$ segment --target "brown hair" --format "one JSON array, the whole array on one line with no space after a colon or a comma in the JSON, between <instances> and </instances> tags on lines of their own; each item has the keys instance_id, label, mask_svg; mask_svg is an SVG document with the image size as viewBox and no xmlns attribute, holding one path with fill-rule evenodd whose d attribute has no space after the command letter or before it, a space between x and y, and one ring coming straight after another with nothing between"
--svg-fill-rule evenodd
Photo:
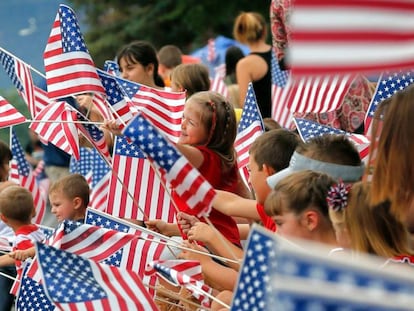
<instances>
[{"instance_id":1,"label":"brown hair","mask_svg":"<svg viewBox=\"0 0 414 311\"><path fill-rule=\"evenodd\" d=\"M296 215L299 215L307 209L312 208L318 211L325 219L329 220L328 209L326 198L330 188L335 182L335 180L326 174L309 170L295 172L284 178L278 183L273 191L267 196L265 203L265 210L268 215L273 216L280 215L287 211L292 212Z\"/></svg>"},{"instance_id":2,"label":"brown hair","mask_svg":"<svg viewBox=\"0 0 414 311\"><path fill-rule=\"evenodd\" d=\"M370 199L371 187L370 183L358 182L353 185L349 194L348 205L344 211L344 218L353 251L369 253L388 258L391 258L396 256L413 254L409 246L409 234L404 223L399 220L391 211L391 204L388 200L374 206L370 206Z\"/></svg>"},{"instance_id":3,"label":"brown hair","mask_svg":"<svg viewBox=\"0 0 414 311\"><path fill-rule=\"evenodd\" d=\"M90 189L88 184L85 178L80 174L73 174L62 177L58 180L52 184L49 190L49 194L60 191L64 194L65 197L71 200L77 197L81 198L83 203L83 207L87 207L89 203L90 195Z\"/></svg>"},{"instance_id":4,"label":"brown hair","mask_svg":"<svg viewBox=\"0 0 414 311\"><path fill-rule=\"evenodd\" d=\"M171 69L181 64L182 62L182 53L180 49L177 46L173 45L166 45L162 47L161 47L157 54L159 60L159 64L163 64L166 68Z\"/></svg>"},{"instance_id":5,"label":"brown hair","mask_svg":"<svg viewBox=\"0 0 414 311\"><path fill-rule=\"evenodd\" d=\"M264 133L255 139L249 150L250 156L254 156L254 161L258 164L259 170L262 170L263 164L265 164L272 168L277 172L289 166L290 159L297 146L301 143L301 142L297 134L285 129L277 129Z\"/></svg>"},{"instance_id":6,"label":"brown hair","mask_svg":"<svg viewBox=\"0 0 414 311\"><path fill-rule=\"evenodd\" d=\"M309 140L304 144L299 145L296 151L301 154L318 161L343 165L358 166L362 164L359 153L354 144L344 135L324 135L322 136L315 137Z\"/></svg>"},{"instance_id":7,"label":"brown hair","mask_svg":"<svg viewBox=\"0 0 414 311\"><path fill-rule=\"evenodd\" d=\"M4 165L8 165L12 158L12 153L8 145L4 142L0 140L0 181L4 181L7 180L8 176L8 171L5 171L4 169Z\"/></svg>"},{"instance_id":8,"label":"brown hair","mask_svg":"<svg viewBox=\"0 0 414 311\"><path fill-rule=\"evenodd\" d=\"M17 185L11 185L4 189L0 193L0 212L6 217L10 219L24 223L31 223L31 219L33 215L34 211L34 207L33 198L31 192L25 188Z\"/></svg>"},{"instance_id":9,"label":"brown hair","mask_svg":"<svg viewBox=\"0 0 414 311\"><path fill-rule=\"evenodd\" d=\"M390 98L380 103L374 116L373 123L373 131L370 155L373 166L371 204L375 205L387 200L392 202L391 208L401 220L406 221L409 206L414 198L414 193L412 186L414 183L414 167L411 160L414 149L413 139L414 135L414 124L412 118L414 114L414 86L410 86L402 91L396 93Z\"/></svg>"},{"instance_id":10,"label":"brown hair","mask_svg":"<svg viewBox=\"0 0 414 311\"><path fill-rule=\"evenodd\" d=\"M203 107L201 115L201 122L205 127L210 136L206 146L216 152L221 157L224 171L230 168L236 163L234 144L237 132L237 124L234 110L232 106L225 97L218 93L213 91L205 91L203 92L198 92L188 98L187 103L195 103Z\"/></svg>"},{"instance_id":11,"label":"brown hair","mask_svg":"<svg viewBox=\"0 0 414 311\"><path fill-rule=\"evenodd\" d=\"M188 98L192 95L197 92L204 91L208 91L210 88L210 81L208 68L202 64L195 63L193 64L181 64L174 68L171 74L171 80L172 82L186 90L186 97Z\"/></svg>"},{"instance_id":12,"label":"brown hair","mask_svg":"<svg viewBox=\"0 0 414 311\"><path fill-rule=\"evenodd\" d=\"M241 43L245 44L250 43L254 43L266 37L267 33L266 24L264 17L260 14L256 12L241 12L236 18L234 24L233 31L233 35L235 39Z\"/></svg>"}]
</instances>

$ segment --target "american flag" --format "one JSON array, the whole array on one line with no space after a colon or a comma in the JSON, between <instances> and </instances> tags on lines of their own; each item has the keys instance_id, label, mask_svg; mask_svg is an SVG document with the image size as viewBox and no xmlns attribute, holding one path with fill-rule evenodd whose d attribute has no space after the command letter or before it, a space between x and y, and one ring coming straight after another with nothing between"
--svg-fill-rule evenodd
<instances>
[{"instance_id":1,"label":"american flag","mask_svg":"<svg viewBox=\"0 0 414 311\"><path fill-rule=\"evenodd\" d=\"M117 77L115 77L131 101L130 106L131 110L140 111L163 133L173 142L177 142L181 132L181 126L182 114L184 109L185 99L185 92L176 93L155 89L142 85Z\"/></svg>"},{"instance_id":2,"label":"american flag","mask_svg":"<svg viewBox=\"0 0 414 311\"><path fill-rule=\"evenodd\" d=\"M95 65L89 53L80 30L75 12L70 7L60 4L46 47L44 54L44 59L48 91L49 98L57 99L80 93L106 93L97 74Z\"/></svg>"},{"instance_id":3,"label":"american flag","mask_svg":"<svg viewBox=\"0 0 414 311\"><path fill-rule=\"evenodd\" d=\"M414 83L414 71L403 71L399 70L401 71L390 73L392 72L387 72L382 74L379 79L377 85L375 92L372 98L367 112L365 118L365 135L371 135L371 123L375 112L378 106L383 100L388 98L397 92L402 90Z\"/></svg>"},{"instance_id":4,"label":"american flag","mask_svg":"<svg viewBox=\"0 0 414 311\"><path fill-rule=\"evenodd\" d=\"M23 123L26 121L26 117L25 117L13 106L5 99L1 96L0 97L0 128L8 127L19 124Z\"/></svg>"},{"instance_id":5,"label":"american flag","mask_svg":"<svg viewBox=\"0 0 414 311\"><path fill-rule=\"evenodd\" d=\"M214 77L211 81L211 83L210 90L213 91L217 92L227 98L229 97L229 94L227 86L225 82L224 83L225 72L226 74L225 67L225 63L221 65L216 67L215 69L215 73Z\"/></svg>"},{"instance_id":6,"label":"american flag","mask_svg":"<svg viewBox=\"0 0 414 311\"><path fill-rule=\"evenodd\" d=\"M120 86L115 78L104 72L98 71L99 76L103 85L106 90L107 100L110 105L113 118L121 121L120 128L123 128L126 123L133 117L131 110L125 99L126 94L124 94L124 90Z\"/></svg>"},{"instance_id":7,"label":"american flag","mask_svg":"<svg viewBox=\"0 0 414 311\"><path fill-rule=\"evenodd\" d=\"M73 107L69 106L73 116L74 116L74 121L79 121L83 123L77 123L75 124L77 128L83 135L101 155L105 161L109 164L112 162L111 156L109 151L109 147L105 139L103 131L101 130L87 118L77 110Z\"/></svg>"},{"instance_id":8,"label":"american flag","mask_svg":"<svg viewBox=\"0 0 414 311\"><path fill-rule=\"evenodd\" d=\"M149 262L160 259L160 257L165 247L165 244L159 242L161 241L165 243L165 239L160 235L144 228L133 224L119 218L116 218L106 213L101 212L97 210L88 208L85 217L85 222L89 224L134 235L140 238L122 248L118 252L114 253L111 257L104 261L105 263L126 269L136 271L143 280L144 284L148 284L152 286L156 285L156 277L146 274L146 268ZM150 293L153 294L155 290L149 289Z\"/></svg>"},{"instance_id":9,"label":"american flag","mask_svg":"<svg viewBox=\"0 0 414 311\"><path fill-rule=\"evenodd\" d=\"M120 76L120 72L119 68L118 63L112 60L106 60L104 63L104 71L114 76Z\"/></svg>"},{"instance_id":10,"label":"american flag","mask_svg":"<svg viewBox=\"0 0 414 311\"><path fill-rule=\"evenodd\" d=\"M272 310L271 304L268 303L267 298L271 290L271 284L270 265L276 260L275 241L273 237L274 233L266 230L256 225L252 227L245 250L244 259L239 271L240 271L233 298L231 309L233 311L254 310L259 311Z\"/></svg>"},{"instance_id":11,"label":"american flag","mask_svg":"<svg viewBox=\"0 0 414 311\"><path fill-rule=\"evenodd\" d=\"M213 63L215 60L217 56L216 53L215 39L213 38L209 38L207 46L208 46L207 53L207 61L211 63Z\"/></svg>"},{"instance_id":12,"label":"american flag","mask_svg":"<svg viewBox=\"0 0 414 311\"><path fill-rule=\"evenodd\" d=\"M326 135L344 135L354 144L358 151L363 162L367 163L369 154L370 141L365 135L351 133L331 127L319 124L319 123L306 119L294 118L295 123L298 131L303 141L305 142L312 138L321 136Z\"/></svg>"},{"instance_id":13,"label":"american flag","mask_svg":"<svg viewBox=\"0 0 414 311\"><path fill-rule=\"evenodd\" d=\"M92 260L89 260L75 254L54 248L37 242L36 247L37 260L42 272L44 289L51 301L61 310L158 310L152 299L137 273L133 271L99 263Z\"/></svg>"},{"instance_id":14,"label":"american flag","mask_svg":"<svg viewBox=\"0 0 414 311\"><path fill-rule=\"evenodd\" d=\"M10 78L13 84L16 88L21 96L24 100L28 106L29 111L33 117L36 113L36 101L35 97L34 86L31 73L31 68L26 64L10 54L5 52L4 50L0 50L0 60L7 74Z\"/></svg>"},{"instance_id":15,"label":"american flag","mask_svg":"<svg viewBox=\"0 0 414 311\"><path fill-rule=\"evenodd\" d=\"M69 113L73 108L65 102L62 101L53 103L47 106L40 112L36 116L31 123L30 128L39 135L40 139L46 143L51 143L62 150L78 159L79 159L79 143L78 132L76 126L73 122L73 114Z\"/></svg>"},{"instance_id":16,"label":"american flag","mask_svg":"<svg viewBox=\"0 0 414 311\"><path fill-rule=\"evenodd\" d=\"M17 311L42 310L47 311L58 310L55 306L49 299L44 290L42 285L26 275L26 270L24 270L20 284L19 290L16 299L15 309ZM25 269L30 265L26 264Z\"/></svg>"},{"instance_id":17,"label":"american flag","mask_svg":"<svg viewBox=\"0 0 414 311\"><path fill-rule=\"evenodd\" d=\"M136 219L140 220L147 219L161 219L168 222L175 222L175 212L168 189L164 186L165 180L160 180L160 173L155 172L149 161L142 152L136 145L129 142L123 137L118 136L115 140L113 159L113 172L110 183L109 189L107 211L110 214L119 217Z\"/></svg>"},{"instance_id":18,"label":"american flag","mask_svg":"<svg viewBox=\"0 0 414 311\"><path fill-rule=\"evenodd\" d=\"M205 307L210 307L210 301L208 295L204 294L205 292L211 296L212 288L204 283L200 261L190 260L160 260L151 262L148 265L153 269L148 272L153 271L173 285L176 286L185 286L200 303Z\"/></svg>"},{"instance_id":19,"label":"american flag","mask_svg":"<svg viewBox=\"0 0 414 311\"><path fill-rule=\"evenodd\" d=\"M272 53L271 66L271 70L272 90L271 94L272 104L272 118L278 122L281 126L286 128L290 128L292 121L292 112L288 109L287 104L287 90L286 86L288 79L290 73L286 70L281 70L277 59L274 53Z\"/></svg>"},{"instance_id":20,"label":"american flag","mask_svg":"<svg viewBox=\"0 0 414 311\"><path fill-rule=\"evenodd\" d=\"M249 151L250 147L254 140L264 132L264 126L262 118L257 103L252 83L249 83L244 105L243 111L241 117L238 127L237 134L235 142L235 148L237 153L238 165L239 169L240 169L248 165L249 157Z\"/></svg>"},{"instance_id":21,"label":"american flag","mask_svg":"<svg viewBox=\"0 0 414 311\"><path fill-rule=\"evenodd\" d=\"M291 31L291 42L289 42L289 56L291 70L294 75L317 75L347 73L377 73L387 70L395 70L414 67L414 57L412 53L414 30L406 25L411 25L414 5L411 1L401 0L361 1L354 0L332 1L295 0L293 9L290 17Z\"/></svg>"},{"instance_id":22,"label":"american flag","mask_svg":"<svg viewBox=\"0 0 414 311\"><path fill-rule=\"evenodd\" d=\"M37 224L42 223L46 207L46 198L42 192L33 173L32 169L30 165L25 158L25 154L23 149L15 133L12 131L11 140L11 149L13 156L11 166L10 179L14 181L23 187L27 189L32 193L36 214L32 221Z\"/></svg>"},{"instance_id":23,"label":"american flag","mask_svg":"<svg viewBox=\"0 0 414 311\"><path fill-rule=\"evenodd\" d=\"M294 241L296 243L307 247L296 247L283 242L277 235L273 235L274 245L273 252L277 254L267 268L271 282L271 290L266 297L267 302L278 310L383 310L408 310L414 301L413 297L414 289L414 279L407 275L408 270L395 268L391 271L382 267L386 259L362 254L357 255L359 260L355 260L354 254L343 252L334 256L326 256L331 249L325 245L315 244L308 241Z\"/></svg>"},{"instance_id":24,"label":"american flag","mask_svg":"<svg viewBox=\"0 0 414 311\"><path fill-rule=\"evenodd\" d=\"M76 173L80 174L85 177L86 180L90 186L91 189L92 187L92 166L96 150L94 149L84 147L80 147L80 157L78 161L75 157L71 157L69 167L69 172L72 173Z\"/></svg>"},{"instance_id":25,"label":"american flag","mask_svg":"<svg viewBox=\"0 0 414 311\"><path fill-rule=\"evenodd\" d=\"M291 112L308 112L319 113L333 111L339 109L354 79L354 76L348 75L319 76L296 78L291 75L286 87L288 90L287 100L289 108Z\"/></svg>"},{"instance_id":26,"label":"american flag","mask_svg":"<svg viewBox=\"0 0 414 311\"><path fill-rule=\"evenodd\" d=\"M107 207L107 199L109 190L109 186L112 174L111 167L106 163L98 152L93 148L92 173L92 178L90 198L90 206L101 211L105 211Z\"/></svg>"},{"instance_id":27,"label":"american flag","mask_svg":"<svg viewBox=\"0 0 414 311\"><path fill-rule=\"evenodd\" d=\"M215 191L210 184L200 173L197 169L193 167L186 157L181 154L172 143L167 140L143 115L138 114L126 126L123 133L126 136L142 150L158 168L162 169L165 173L165 177L182 201L188 205L190 214L199 216L208 214L212 206L212 201L216 195Z\"/></svg>"}]
</instances>

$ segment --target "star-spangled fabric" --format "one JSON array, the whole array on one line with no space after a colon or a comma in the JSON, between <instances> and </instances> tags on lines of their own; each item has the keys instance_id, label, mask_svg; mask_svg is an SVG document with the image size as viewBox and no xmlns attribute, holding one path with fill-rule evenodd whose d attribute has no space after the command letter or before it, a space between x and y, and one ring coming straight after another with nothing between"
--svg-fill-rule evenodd
<instances>
[{"instance_id":1,"label":"star-spangled fabric","mask_svg":"<svg viewBox=\"0 0 414 311\"><path fill-rule=\"evenodd\" d=\"M249 150L251 145L257 137L261 135L264 131L264 126L262 117L259 110L254 91L252 83L249 83L243 110L240 121L238 126L236 139L234 144L237 155L237 160L240 171L243 175L242 176L245 181L249 180L248 170L242 169L248 165L249 157Z\"/></svg>"},{"instance_id":2,"label":"star-spangled fabric","mask_svg":"<svg viewBox=\"0 0 414 311\"><path fill-rule=\"evenodd\" d=\"M154 237L158 241L160 240L165 241L162 236L155 233L147 234L145 229L114 217L106 213L93 209L88 208L86 214L85 223L100 227L135 235L143 238L122 248L104 261L105 263L119 267L136 271L142 279L144 283L153 286L156 284L156 277L146 274L146 268L149 262L160 259L161 254L166 244L154 242ZM153 295L155 290L149 289L150 294Z\"/></svg>"},{"instance_id":3,"label":"star-spangled fabric","mask_svg":"<svg viewBox=\"0 0 414 311\"><path fill-rule=\"evenodd\" d=\"M34 117L47 105L51 102L48 97L45 91L35 85L34 84L32 79L30 66L27 65L6 51L2 50L0 53L0 62L3 66L7 74L20 95L24 100L32 117Z\"/></svg>"},{"instance_id":4,"label":"star-spangled fabric","mask_svg":"<svg viewBox=\"0 0 414 311\"><path fill-rule=\"evenodd\" d=\"M1 96L0 97L0 128L9 127L15 125L20 124L26 121L26 117L25 117L13 106L5 99Z\"/></svg>"},{"instance_id":5,"label":"star-spangled fabric","mask_svg":"<svg viewBox=\"0 0 414 311\"><path fill-rule=\"evenodd\" d=\"M114 216L139 220L148 219L161 219L167 222L175 222L175 210L169 192L169 187L165 179L161 177L161 173L156 171L144 154L136 145L128 141L125 137L117 136L114 143L112 168L113 172L110 179L109 191L106 212Z\"/></svg>"},{"instance_id":6,"label":"star-spangled fabric","mask_svg":"<svg viewBox=\"0 0 414 311\"><path fill-rule=\"evenodd\" d=\"M371 100L369 107L365 116L365 135L371 135L371 123L375 112L379 104L385 99L389 98L397 92L402 90L414 83L414 71L401 71L396 72L387 72L382 74L378 80L376 89L374 94Z\"/></svg>"},{"instance_id":7,"label":"star-spangled fabric","mask_svg":"<svg viewBox=\"0 0 414 311\"><path fill-rule=\"evenodd\" d=\"M181 123L185 100L185 92L172 92L156 89L117 77L116 79L127 95L129 99L129 106L134 114L139 111L143 113L158 129L172 141L176 143L181 133Z\"/></svg>"},{"instance_id":8,"label":"star-spangled fabric","mask_svg":"<svg viewBox=\"0 0 414 311\"><path fill-rule=\"evenodd\" d=\"M348 132L328 126L319 124L319 123L307 119L295 118L294 117L294 121L299 134L304 142L306 142L311 139L315 137L319 137L325 135L344 135L354 144L360 155L361 160L366 163L367 163L369 155L370 139L363 135L359 134L348 133Z\"/></svg>"},{"instance_id":9,"label":"star-spangled fabric","mask_svg":"<svg viewBox=\"0 0 414 311\"><path fill-rule=\"evenodd\" d=\"M120 72L119 68L118 63L112 60L106 60L104 63L104 71L112 75L116 76L120 76Z\"/></svg>"},{"instance_id":10,"label":"star-spangled fabric","mask_svg":"<svg viewBox=\"0 0 414 311\"><path fill-rule=\"evenodd\" d=\"M272 52L271 65L271 72L272 90L271 94L272 104L272 118L278 122L282 127L289 128L292 122L292 112L288 109L287 104L287 98L286 85L288 80L289 74L289 70L281 70L276 56L274 52Z\"/></svg>"},{"instance_id":11,"label":"star-spangled fabric","mask_svg":"<svg viewBox=\"0 0 414 311\"><path fill-rule=\"evenodd\" d=\"M99 263L68 252L57 249L37 242L36 247L37 260L42 273L44 289L51 301L62 310L146 310L158 310L151 296L149 295L138 274L133 271Z\"/></svg>"},{"instance_id":12,"label":"star-spangled fabric","mask_svg":"<svg viewBox=\"0 0 414 311\"><path fill-rule=\"evenodd\" d=\"M197 169L193 167L186 157L182 155L174 145L170 142L141 114L137 114L127 125L122 133L127 137L143 151L157 167L162 169L165 173L165 177L181 200L186 203L189 208L187 212L193 215L201 216L202 215L208 215L212 207L212 202L216 194L210 183L203 177Z\"/></svg>"},{"instance_id":13,"label":"star-spangled fabric","mask_svg":"<svg viewBox=\"0 0 414 311\"><path fill-rule=\"evenodd\" d=\"M271 291L271 282L270 267L275 262L276 256L276 242L273 237L274 233L268 232L256 225L251 230L248 238L242 265L241 265L237 284L236 285L231 308L232 311L239 311L252 310L257 311L273 309L267 302L267 296Z\"/></svg>"},{"instance_id":14,"label":"star-spangled fabric","mask_svg":"<svg viewBox=\"0 0 414 311\"><path fill-rule=\"evenodd\" d=\"M111 109L113 117L117 120L121 120L120 128L122 129L127 122L133 117L132 113L125 99L126 94L125 93L118 83L118 81L112 76L102 71L98 71L98 74L105 89L108 103L111 105L112 109Z\"/></svg>"},{"instance_id":15,"label":"star-spangled fabric","mask_svg":"<svg viewBox=\"0 0 414 311\"><path fill-rule=\"evenodd\" d=\"M28 263L25 266L18 293L16 297L15 306L16 311L23 311L42 310L47 311L58 310L54 305L49 299L44 290L42 285L35 281L31 278L27 276L26 271L27 273Z\"/></svg>"},{"instance_id":16,"label":"star-spangled fabric","mask_svg":"<svg viewBox=\"0 0 414 311\"><path fill-rule=\"evenodd\" d=\"M16 135L13 130L11 137L11 149L13 157L12 159L11 166L10 179L14 181L31 192L33 198L36 214L32 221L37 224L42 223L45 212L46 206L46 197L42 192L34 175L31 167L27 160L26 160L24 151Z\"/></svg>"},{"instance_id":17,"label":"star-spangled fabric","mask_svg":"<svg viewBox=\"0 0 414 311\"><path fill-rule=\"evenodd\" d=\"M86 180L90 186L91 189L92 187L92 165L94 158L94 149L92 149L84 147L80 147L80 158L78 161L75 157L71 157L69 167L69 172L73 174L73 173L77 173L80 174L85 177Z\"/></svg>"},{"instance_id":18,"label":"star-spangled fabric","mask_svg":"<svg viewBox=\"0 0 414 311\"><path fill-rule=\"evenodd\" d=\"M361 254L357 261L351 254L344 253L340 256L327 257L328 251L326 246L308 245L305 248L281 247L274 249L277 254L273 264L269 266L269 275L271 279L271 294L267 296L267 302L284 310L315 310L316 306L318 310L405 310L410 303L407 299L412 300L414 289L414 278L406 276L404 271L397 271L392 272L381 268L384 260L379 257L365 255ZM379 298L385 295L389 297L383 301ZM392 298L395 304L388 303ZM276 241L275 245L282 245ZM277 235L273 238L278 240Z\"/></svg>"},{"instance_id":19,"label":"star-spangled fabric","mask_svg":"<svg viewBox=\"0 0 414 311\"><path fill-rule=\"evenodd\" d=\"M53 25L44 53L44 60L48 92L48 96L53 99L65 97L81 93L105 93L104 89L97 74L95 65L89 53L84 40L74 11L68 6L61 4L56 15Z\"/></svg>"}]
</instances>

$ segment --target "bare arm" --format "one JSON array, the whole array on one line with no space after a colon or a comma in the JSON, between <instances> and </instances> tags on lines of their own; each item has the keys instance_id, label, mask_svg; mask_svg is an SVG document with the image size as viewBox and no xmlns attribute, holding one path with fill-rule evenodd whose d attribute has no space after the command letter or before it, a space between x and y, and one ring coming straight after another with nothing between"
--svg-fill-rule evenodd
<instances>
[{"instance_id":1,"label":"bare arm","mask_svg":"<svg viewBox=\"0 0 414 311\"><path fill-rule=\"evenodd\" d=\"M224 214L235 217L241 217L250 219L255 220L260 220L260 216L257 211L256 207L257 203L256 200L248 199L242 197L230 192L220 190L216 190L217 195L215 197L213 203L213 207Z\"/></svg>"},{"instance_id":2,"label":"bare arm","mask_svg":"<svg viewBox=\"0 0 414 311\"><path fill-rule=\"evenodd\" d=\"M7 254L0 256L0 267L2 267L11 266L15 264L15 260L12 258ZM0 277L2 277L1 275Z\"/></svg>"},{"instance_id":3,"label":"bare arm","mask_svg":"<svg viewBox=\"0 0 414 311\"><path fill-rule=\"evenodd\" d=\"M220 291L225 290L233 290L234 287L237 281L238 273L237 271L231 268L221 265L213 260L208 254L205 249L197 245L187 242L182 246L200 251L205 251L206 255L201 254L186 250L180 253L178 257L182 259L193 260L199 260L202 267L203 276L206 283L215 289Z\"/></svg>"}]
</instances>

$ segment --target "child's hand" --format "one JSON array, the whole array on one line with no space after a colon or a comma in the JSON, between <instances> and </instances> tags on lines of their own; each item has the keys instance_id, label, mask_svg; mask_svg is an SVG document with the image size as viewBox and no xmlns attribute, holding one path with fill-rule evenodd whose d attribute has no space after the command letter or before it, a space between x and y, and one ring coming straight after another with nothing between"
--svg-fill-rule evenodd
<instances>
[{"instance_id":1,"label":"child's hand","mask_svg":"<svg viewBox=\"0 0 414 311\"><path fill-rule=\"evenodd\" d=\"M35 248L34 247L24 250L17 250L8 254L10 257L16 260L23 261L27 259L28 258L33 258L35 255Z\"/></svg>"},{"instance_id":2,"label":"child's hand","mask_svg":"<svg viewBox=\"0 0 414 311\"><path fill-rule=\"evenodd\" d=\"M167 222L163 221L164 220L154 219L156 220L151 220L145 221L145 224L148 229L161 234L167 235L167 226L168 226Z\"/></svg>"},{"instance_id":3,"label":"child's hand","mask_svg":"<svg viewBox=\"0 0 414 311\"><path fill-rule=\"evenodd\" d=\"M191 243L187 241L184 241L182 245L182 246L192 250L184 250L180 253L177 255L178 259L193 260L197 260L201 262L204 262L208 260L212 260L207 249L194 243ZM190 251L194 250L205 253L207 255L199 254L201 253Z\"/></svg>"},{"instance_id":4,"label":"child's hand","mask_svg":"<svg viewBox=\"0 0 414 311\"><path fill-rule=\"evenodd\" d=\"M115 135L120 136L122 135L122 132L120 127L117 121L115 120L104 120L104 124L101 127L102 129L107 130L111 132Z\"/></svg>"},{"instance_id":5,"label":"child's hand","mask_svg":"<svg viewBox=\"0 0 414 311\"><path fill-rule=\"evenodd\" d=\"M213 239L215 234L214 229L209 226L209 225L202 222L196 222L188 231L187 236L189 241L199 241L205 243L212 240Z\"/></svg>"},{"instance_id":6,"label":"child's hand","mask_svg":"<svg viewBox=\"0 0 414 311\"><path fill-rule=\"evenodd\" d=\"M187 235L188 234L188 230L197 222L199 222L199 220L197 217L187 214L183 212L179 212L178 214L177 212L177 222L181 227L182 232Z\"/></svg>"}]
</instances>

